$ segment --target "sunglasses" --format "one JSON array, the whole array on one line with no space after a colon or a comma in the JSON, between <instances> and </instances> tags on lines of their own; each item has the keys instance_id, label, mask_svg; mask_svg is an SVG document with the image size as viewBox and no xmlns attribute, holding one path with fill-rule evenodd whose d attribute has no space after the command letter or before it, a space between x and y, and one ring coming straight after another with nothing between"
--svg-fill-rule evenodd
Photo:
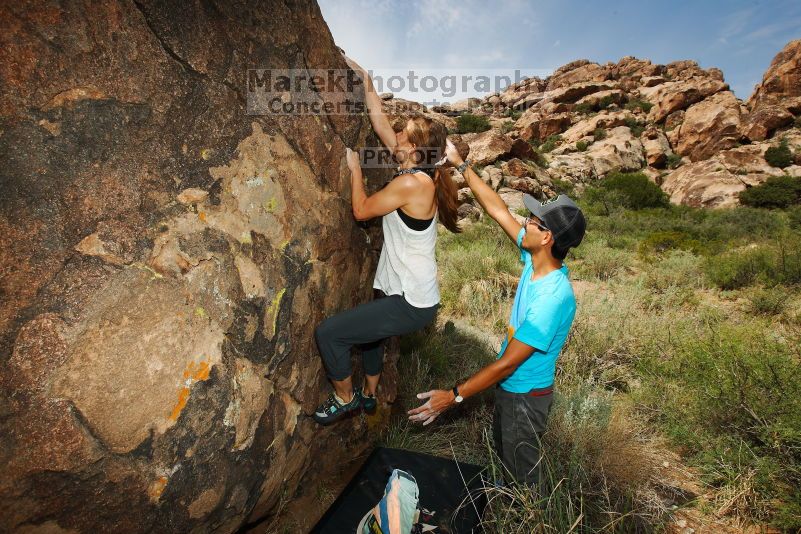
<instances>
[{"instance_id":1,"label":"sunglasses","mask_svg":"<svg viewBox=\"0 0 801 534\"><path fill-rule=\"evenodd\" d=\"M536 221L532 216L529 216L525 218L524 223L524 227L526 227L530 224L534 224L539 230L543 232L550 231L548 228L541 224Z\"/></svg>"}]
</instances>

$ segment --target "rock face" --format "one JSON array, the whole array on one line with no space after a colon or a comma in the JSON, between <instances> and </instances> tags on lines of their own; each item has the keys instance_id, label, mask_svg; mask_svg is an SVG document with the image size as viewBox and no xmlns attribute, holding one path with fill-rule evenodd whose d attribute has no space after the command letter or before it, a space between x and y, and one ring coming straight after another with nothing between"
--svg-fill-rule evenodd
<instances>
[{"instance_id":1,"label":"rock face","mask_svg":"<svg viewBox=\"0 0 801 534\"><path fill-rule=\"evenodd\" d=\"M321 319L369 298L380 232L354 224L349 203L349 176L342 157L345 147L376 143L363 115L250 115L246 113L247 69L346 68L315 3L252 2L239 6L121 1L1 6L0 66L3 90L0 102L0 234L3 307L0 311L0 527L2 531L126 532L230 532L273 511L282 494L292 495L305 477L363 452L366 423L356 420L322 431L308 416L325 394L325 377L312 335ZM394 398L396 351L388 351L384 398ZM387 175L368 172L371 187L378 188ZM337 102L345 95L336 91L320 95L325 102Z\"/></svg>"},{"instance_id":2,"label":"rock face","mask_svg":"<svg viewBox=\"0 0 801 534\"><path fill-rule=\"evenodd\" d=\"M698 103L691 106L686 110L683 122L679 128L677 152L682 155L686 155L693 161L705 160L718 152L733 147L739 138L740 114L739 104L732 92L722 91Z\"/></svg>"},{"instance_id":3,"label":"rock face","mask_svg":"<svg viewBox=\"0 0 801 534\"><path fill-rule=\"evenodd\" d=\"M554 179L560 189L568 182L579 192L615 171L642 172L669 192L673 202L697 206L722 207L737 205L740 190L762 183L770 176L785 174L794 176L801 172L801 148L794 143L801 121L801 40L790 42L776 57L746 105L730 91L719 68L703 69L693 60L676 61L660 66L628 55L616 63L599 64L583 59L564 64L544 79L532 78L515 84L475 106L473 112L486 116L494 129L481 134L482 143L470 142L484 165L513 157L521 159L522 166L511 161L500 165L504 184L520 191L534 191L545 197L553 189L543 181ZM787 138L795 164L782 170L770 167L764 159L765 149ZM510 155L499 135L515 140ZM522 174L523 169L538 169L536 178Z\"/></svg>"},{"instance_id":4,"label":"rock face","mask_svg":"<svg viewBox=\"0 0 801 534\"><path fill-rule=\"evenodd\" d=\"M792 97L801 97L801 39L789 42L773 59L770 66L763 76L763 80L755 89L748 101L748 107L753 110L765 104L774 104L783 102Z\"/></svg>"}]
</instances>

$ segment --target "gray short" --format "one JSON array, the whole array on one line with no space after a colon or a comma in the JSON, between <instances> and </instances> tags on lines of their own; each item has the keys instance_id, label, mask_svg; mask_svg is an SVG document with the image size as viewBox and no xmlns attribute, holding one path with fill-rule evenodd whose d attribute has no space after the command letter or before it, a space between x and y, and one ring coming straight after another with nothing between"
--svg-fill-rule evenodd
<instances>
[{"instance_id":1,"label":"gray short","mask_svg":"<svg viewBox=\"0 0 801 534\"><path fill-rule=\"evenodd\" d=\"M495 393L495 405L493 421L493 436L497 453L509 475L520 484L535 485L540 481L540 441L546 426L553 400L553 392L536 397L525 393L513 393L496 386ZM541 390L531 390L536 392Z\"/></svg>"}]
</instances>

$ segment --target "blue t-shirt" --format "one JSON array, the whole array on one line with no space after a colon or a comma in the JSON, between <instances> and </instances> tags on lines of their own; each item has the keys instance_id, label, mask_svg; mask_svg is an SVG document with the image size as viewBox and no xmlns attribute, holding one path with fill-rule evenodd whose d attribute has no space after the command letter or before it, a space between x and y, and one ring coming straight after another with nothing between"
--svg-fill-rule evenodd
<instances>
[{"instance_id":1,"label":"blue t-shirt","mask_svg":"<svg viewBox=\"0 0 801 534\"><path fill-rule=\"evenodd\" d=\"M534 348L534 352L513 373L499 384L504 390L516 393L525 393L534 388L544 388L552 385L554 381L556 361L566 340L576 312L576 301L568 276L568 270L565 265L541 278L532 281L533 266L530 253L522 248L521 244L526 228L522 228L517 237L517 244L521 252L521 261L525 265L517 288L508 326L498 357L502 356L510 339L514 338Z\"/></svg>"}]
</instances>

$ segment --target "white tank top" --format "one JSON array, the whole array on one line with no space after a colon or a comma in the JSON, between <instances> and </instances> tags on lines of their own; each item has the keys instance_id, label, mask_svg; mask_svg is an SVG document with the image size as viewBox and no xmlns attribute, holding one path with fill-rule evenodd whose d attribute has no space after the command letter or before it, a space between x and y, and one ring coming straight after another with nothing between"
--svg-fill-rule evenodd
<instances>
[{"instance_id":1,"label":"white tank top","mask_svg":"<svg viewBox=\"0 0 801 534\"><path fill-rule=\"evenodd\" d=\"M400 217L396 209L382 217L382 224L384 240L374 281L373 288L382 290L386 295L403 295L406 301L413 306L420 308L428 308L441 302L437 278L437 267L435 257L437 230L437 218L435 213L434 219L426 229L420 231L409 228Z\"/></svg>"}]
</instances>

